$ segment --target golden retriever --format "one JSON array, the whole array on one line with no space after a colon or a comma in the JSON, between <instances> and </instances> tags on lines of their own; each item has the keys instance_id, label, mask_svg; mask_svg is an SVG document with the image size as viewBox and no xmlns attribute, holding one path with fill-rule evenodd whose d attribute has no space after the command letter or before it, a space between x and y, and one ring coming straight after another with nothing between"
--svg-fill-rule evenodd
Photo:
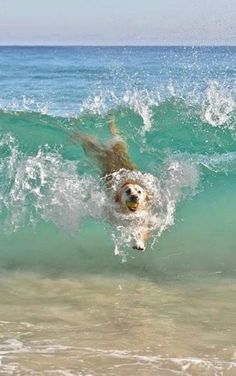
<instances>
[{"instance_id":1,"label":"golden retriever","mask_svg":"<svg viewBox=\"0 0 236 376\"><path fill-rule=\"evenodd\" d=\"M80 141L86 154L93 157L100 166L105 183L108 190L112 185L115 176L118 172L122 184L117 187L112 198L110 199L114 200L115 210L125 215L132 221L135 227L135 243L133 248L141 251L145 251L145 242L148 238L148 226L146 218L149 216L144 214L141 224L137 219L137 213L141 213L148 214L149 207L148 202L148 194L146 189L141 183L135 179L133 172L138 169L130 159L125 141L120 136L114 121L111 121L110 128L113 138L109 143L102 144L94 137L78 132L73 135L73 139ZM129 176L129 172L131 173L131 177Z\"/></svg>"}]
</instances>

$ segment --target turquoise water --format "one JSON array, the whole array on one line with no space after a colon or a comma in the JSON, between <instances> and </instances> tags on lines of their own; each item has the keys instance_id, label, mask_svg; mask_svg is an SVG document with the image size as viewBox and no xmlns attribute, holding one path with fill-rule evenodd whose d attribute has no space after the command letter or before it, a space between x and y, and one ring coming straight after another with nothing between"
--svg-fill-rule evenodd
<instances>
[{"instance_id":1,"label":"turquoise water","mask_svg":"<svg viewBox=\"0 0 236 376\"><path fill-rule=\"evenodd\" d=\"M235 61L236 51L235 47L201 48L144 48L35 47L29 48L0 47L0 225L0 266L2 273L0 292L2 303L0 307L2 331L0 351L4 374L51 374L96 375L155 374L172 375L175 371L184 374L231 375L235 371L234 318L226 313L236 310L234 301L236 260L235 243L236 206L236 164ZM160 185L160 203L155 202L155 214L161 221L154 228L145 253L141 255L125 242L117 227L108 222L105 212L106 200L98 166L86 157L80 144L73 142L73 133L79 130L97 137L102 141L110 139L108 125L112 115L128 145L130 155L141 171L157 178ZM188 330L195 333L195 342L191 343L192 335L185 336ZM104 338L100 338L100 326L105 330ZM145 335L143 346L139 343L139 337ZM76 363L80 360L85 362L84 369ZM49 362L45 360L51 350L52 354ZM113 254L118 244L119 255ZM81 347L75 341L81 339Z\"/></svg>"}]
</instances>

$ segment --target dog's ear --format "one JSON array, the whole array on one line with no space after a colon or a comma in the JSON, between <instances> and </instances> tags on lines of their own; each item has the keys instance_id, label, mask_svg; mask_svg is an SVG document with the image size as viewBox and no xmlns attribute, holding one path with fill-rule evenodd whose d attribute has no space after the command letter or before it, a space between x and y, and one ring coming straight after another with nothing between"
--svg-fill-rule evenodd
<instances>
[{"instance_id":1,"label":"dog's ear","mask_svg":"<svg viewBox=\"0 0 236 376\"><path fill-rule=\"evenodd\" d=\"M120 192L117 192L115 196L115 201L116 203L120 202Z\"/></svg>"},{"instance_id":2,"label":"dog's ear","mask_svg":"<svg viewBox=\"0 0 236 376\"><path fill-rule=\"evenodd\" d=\"M148 202L149 202L150 198L147 192L146 193L145 201Z\"/></svg>"}]
</instances>

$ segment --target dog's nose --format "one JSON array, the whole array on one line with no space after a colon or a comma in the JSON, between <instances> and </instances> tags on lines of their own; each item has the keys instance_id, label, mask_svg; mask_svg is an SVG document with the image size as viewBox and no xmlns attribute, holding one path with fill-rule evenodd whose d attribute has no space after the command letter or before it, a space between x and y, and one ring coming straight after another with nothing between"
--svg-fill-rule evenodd
<instances>
[{"instance_id":1,"label":"dog's nose","mask_svg":"<svg viewBox=\"0 0 236 376\"><path fill-rule=\"evenodd\" d=\"M136 195L131 195L130 197L131 201L137 202L138 200L138 196Z\"/></svg>"}]
</instances>

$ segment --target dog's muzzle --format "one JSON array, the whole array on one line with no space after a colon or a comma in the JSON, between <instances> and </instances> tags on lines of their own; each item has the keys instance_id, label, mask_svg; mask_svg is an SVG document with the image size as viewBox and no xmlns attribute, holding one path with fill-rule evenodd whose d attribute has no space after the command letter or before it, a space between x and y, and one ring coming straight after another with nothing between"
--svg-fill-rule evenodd
<instances>
[{"instance_id":1,"label":"dog's muzzle","mask_svg":"<svg viewBox=\"0 0 236 376\"><path fill-rule=\"evenodd\" d=\"M130 198L131 199L126 201L126 205L130 211L136 211L136 210L138 206L138 200L137 196L133 196Z\"/></svg>"}]
</instances>

